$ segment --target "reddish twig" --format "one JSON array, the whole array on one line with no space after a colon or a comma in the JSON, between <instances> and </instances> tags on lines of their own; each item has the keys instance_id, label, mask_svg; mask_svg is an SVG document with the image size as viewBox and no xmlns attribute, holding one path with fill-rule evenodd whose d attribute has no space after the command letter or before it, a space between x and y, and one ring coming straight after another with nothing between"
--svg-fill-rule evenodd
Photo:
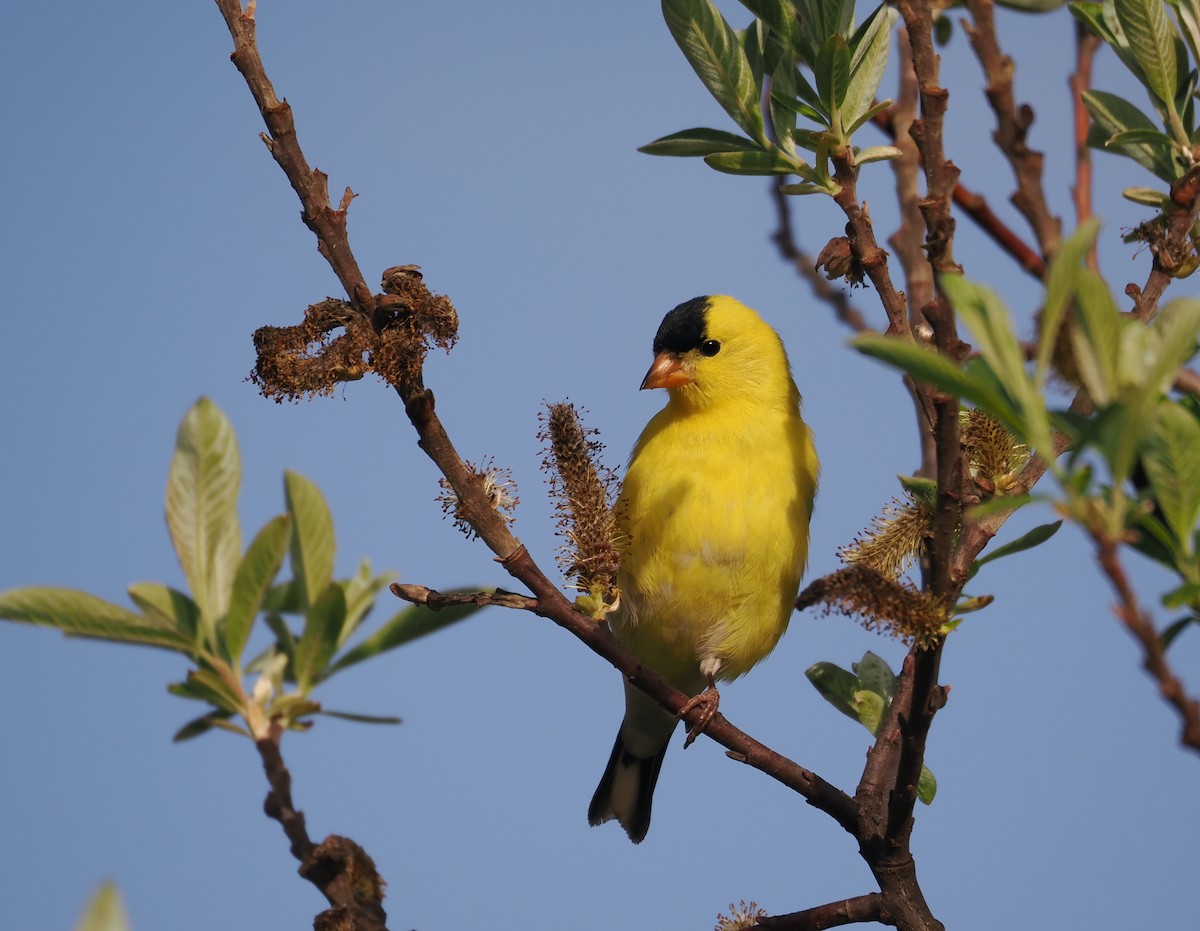
<instances>
[{"instance_id":1,"label":"reddish twig","mask_svg":"<svg viewBox=\"0 0 1200 931\"><path fill-rule=\"evenodd\" d=\"M1140 645L1143 653L1143 667L1155 680L1164 699L1175 708L1181 721L1181 743L1200 753L1200 701L1189 696L1167 660L1165 648L1150 617L1142 608L1120 562L1117 543L1093 530L1092 534L1097 547L1097 558L1100 566L1110 581L1118 599L1115 613Z\"/></svg>"},{"instance_id":2,"label":"reddish twig","mask_svg":"<svg viewBox=\"0 0 1200 931\"><path fill-rule=\"evenodd\" d=\"M960 182L955 184L952 196L953 202L990 238L1028 273L1039 280L1044 278L1046 269L1044 260L991 210L986 198L968 188ZM872 122L896 143L901 137L897 131L891 109L873 116Z\"/></svg>"},{"instance_id":3,"label":"reddish twig","mask_svg":"<svg viewBox=\"0 0 1200 931\"><path fill-rule=\"evenodd\" d=\"M1091 86L1094 57L1102 40L1078 19L1075 23L1076 47L1076 66L1068 82L1071 90L1075 153L1075 184L1071 187L1077 222L1081 224L1092 216L1092 162L1091 149L1087 142L1090 118L1082 96ZM1087 259L1090 268L1098 269L1096 246L1093 240Z\"/></svg>"},{"instance_id":4,"label":"reddish twig","mask_svg":"<svg viewBox=\"0 0 1200 931\"><path fill-rule=\"evenodd\" d=\"M1044 160L1042 153L1029 148L1026 143L1027 132L1034 119L1033 110L1027 105L1017 106L1013 86L1014 65L1011 58L1001 51L995 27L993 0L966 0L974 23L964 23L971 44L983 68L987 80L986 95L997 119L997 126L992 138L1011 164L1018 187L1011 199L1014 205L1028 221L1040 246L1043 259L1048 260L1058 253L1061 244L1061 221L1049 211L1042 182Z\"/></svg>"}]
</instances>

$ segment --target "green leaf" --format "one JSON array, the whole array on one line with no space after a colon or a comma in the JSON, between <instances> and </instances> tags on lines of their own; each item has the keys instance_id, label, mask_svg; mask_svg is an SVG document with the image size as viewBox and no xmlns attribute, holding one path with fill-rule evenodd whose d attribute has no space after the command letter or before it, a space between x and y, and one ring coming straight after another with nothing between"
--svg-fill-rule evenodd
<instances>
[{"instance_id":1,"label":"green leaf","mask_svg":"<svg viewBox=\"0 0 1200 931\"><path fill-rule=\"evenodd\" d=\"M295 661L296 639L294 635L283 618L277 614L269 613L264 616L264 621L276 638L275 646L279 653L283 654L287 660L287 674L290 681L295 681Z\"/></svg>"},{"instance_id":2,"label":"green leaf","mask_svg":"<svg viewBox=\"0 0 1200 931\"><path fill-rule=\"evenodd\" d=\"M882 4L873 11L856 32L850 43L851 54L849 83L842 112L843 126L850 126L871 108L873 99L881 82L888 58L893 30L900 13L888 4Z\"/></svg>"},{"instance_id":3,"label":"green leaf","mask_svg":"<svg viewBox=\"0 0 1200 931\"><path fill-rule=\"evenodd\" d=\"M112 882L106 882L94 893L75 927L75 931L131 931L127 914L118 889Z\"/></svg>"},{"instance_id":4,"label":"green leaf","mask_svg":"<svg viewBox=\"0 0 1200 931\"><path fill-rule=\"evenodd\" d=\"M314 684L324 678L330 660L336 651L338 638L346 618L346 602L345 595L340 585L332 583L316 600L307 613L304 629L295 647L294 672L297 686L302 694L306 694Z\"/></svg>"},{"instance_id":5,"label":"green leaf","mask_svg":"<svg viewBox=\"0 0 1200 931\"><path fill-rule=\"evenodd\" d=\"M227 679L211 669L189 670L185 682L168 685L168 691L178 697L206 702L232 715L241 711L245 698Z\"/></svg>"},{"instance_id":6,"label":"green leaf","mask_svg":"<svg viewBox=\"0 0 1200 931\"><path fill-rule=\"evenodd\" d=\"M1019 438L1038 450L1051 449L1051 434L1048 415L1041 394L1025 369L1025 354L1012 327L1012 321L999 297L988 289L955 275L943 275L938 279L941 288L971 332L997 384L990 386L990 395L1004 391L1016 403L1018 415L1012 423L1005 422ZM1008 410L986 408L995 416L1003 420L1013 418ZM968 373L974 374L973 369L968 366Z\"/></svg>"},{"instance_id":7,"label":"green leaf","mask_svg":"<svg viewBox=\"0 0 1200 931\"><path fill-rule=\"evenodd\" d=\"M974 577L983 565L1008 556L1031 549L1047 541L1058 531L1062 524L1062 519L1054 522L1037 526L1018 538L1003 545L990 552L985 556L975 561L968 572L968 580Z\"/></svg>"},{"instance_id":8,"label":"green leaf","mask_svg":"<svg viewBox=\"0 0 1200 931\"><path fill-rule=\"evenodd\" d=\"M789 0L741 0L742 4L760 20L793 51L798 54L802 54L805 47L795 7Z\"/></svg>"},{"instance_id":9,"label":"green leaf","mask_svg":"<svg viewBox=\"0 0 1200 931\"><path fill-rule=\"evenodd\" d=\"M59 629L67 635L164 648L191 656L195 650L192 641L185 633L150 618L141 616L84 592L67 589L43 587L30 587L9 590L0 594L0 618Z\"/></svg>"},{"instance_id":10,"label":"green leaf","mask_svg":"<svg viewBox=\"0 0 1200 931\"><path fill-rule=\"evenodd\" d=\"M1187 628L1197 622L1196 618L1189 616L1185 616L1175 621L1162 631L1159 637L1160 642L1164 650L1169 648L1176 638Z\"/></svg>"},{"instance_id":11,"label":"green leaf","mask_svg":"<svg viewBox=\"0 0 1200 931\"><path fill-rule=\"evenodd\" d=\"M1045 13L1059 9L1067 0L997 0L997 5L1030 13Z\"/></svg>"},{"instance_id":12,"label":"green leaf","mask_svg":"<svg viewBox=\"0 0 1200 931\"><path fill-rule=\"evenodd\" d=\"M737 124L753 139L765 145L764 127L758 97L758 92L750 66L734 32L710 0L662 0L662 9L667 26L692 67L713 96Z\"/></svg>"},{"instance_id":13,"label":"green leaf","mask_svg":"<svg viewBox=\"0 0 1200 931\"><path fill-rule=\"evenodd\" d=\"M898 474L897 477L903 489L919 501L932 507L936 504L937 486L936 481L927 478L902 474Z\"/></svg>"},{"instance_id":14,"label":"green leaf","mask_svg":"<svg viewBox=\"0 0 1200 931\"><path fill-rule=\"evenodd\" d=\"M291 518L287 515L279 515L268 522L258 533L240 562L233 584L230 606L224 623L224 637L229 656L235 664L239 662L254 621L287 553L291 536Z\"/></svg>"},{"instance_id":15,"label":"green leaf","mask_svg":"<svg viewBox=\"0 0 1200 931\"><path fill-rule=\"evenodd\" d=\"M1080 225L1063 244L1058 254L1051 262L1047 271L1045 300L1039 326L1040 334L1035 373L1036 384L1040 388L1045 385L1059 331L1068 309L1071 305L1078 285L1079 271L1094 243L1099 229L1099 221L1090 219Z\"/></svg>"},{"instance_id":16,"label":"green leaf","mask_svg":"<svg viewBox=\"0 0 1200 931\"><path fill-rule=\"evenodd\" d=\"M193 719L182 726L172 737L172 742L179 743L197 737L215 728L220 728L232 731L247 737L252 737L248 731L230 722L231 714L223 710L214 710Z\"/></svg>"},{"instance_id":17,"label":"green leaf","mask_svg":"<svg viewBox=\"0 0 1200 931\"><path fill-rule=\"evenodd\" d=\"M1120 390L1118 375L1118 357L1123 329L1120 314L1103 279L1090 269L1079 269L1076 287L1077 296L1075 322L1070 333L1077 369L1092 399L1097 405L1104 406L1111 402Z\"/></svg>"},{"instance_id":18,"label":"green leaf","mask_svg":"<svg viewBox=\"0 0 1200 931\"><path fill-rule=\"evenodd\" d=\"M396 578L391 572L372 576L370 562L364 559L354 577L341 583L346 597L347 607L346 618L338 638L337 648L343 647L375 604L378 593Z\"/></svg>"},{"instance_id":19,"label":"green leaf","mask_svg":"<svg viewBox=\"0 0 1200 931\"><path fill-rule=\"evenodd\" d=\"M855 694L859 689L859 680L854 674L832 663L823 661L814 664L806 670L806 676L819 693L835 708L855 721L859 721L859 716L855 704Z\"/></svg>"},{"instance_id":20,"label":"green leaf","mask_svg":"<svg viewBox=\"0 0 1200 931\"><path fill-rule=\"evenodd\" d=\"M1143 438L1141 460L1151 484L1153 494L1171 530L1180 542L1186 554L1191 555L1193 534L1200 516L1200 423L1189 413L1168 400L1161 400L1153 420Z\"/></svg>"},{"instance_id":21,"label":"green leaf","mask_svg":"<svg viewBox=\"0 0 1200 931\"><path fill-rule=\"evenodd\" d=\"M463 620L480 610L479 606L472 604L443 607L437 612L423 606L414 605L399 612L380 627L377 631L350 650L343 654L320 675L321 680L360 662L374 657Z\"/></svg>"},{"instance_id":22,"label":"green leaf","mask_svg":"<svg viewBox=\"0 0 1200 931\"><path fill-rule=\"evenodd\" d=\"M903 154L901 150L893 146L877 146L863 149L855 153L855 164L860 166L876 161L897 159Z\"/></svg>"},{"instance_id":23,"label":"green leaf","mask_svg":"<svg viewBox=\"0 0 1200 931\"><path fill-rule=\"evenodd\" d=\"M241 464L234 432L229 421L216 405L206 398L201 398L186 414L178 430L166 494L166 519L173 544L193 597L209 625L226 612L233 579L241 554L241 538L237 514L237 504L241 475Z\"/></svg>"},{"instance_id":24,"label":"green leaf","mask_svg":"<svg viewBox=\"0 0 1200 931\"><path fill-rule=\"evenodd\" d=\"M294 578L301 583L306 606L311 606L327 588L332 578L334 560L335 542L332 517L322 494L315 484L297 473L286 471L285 476L285 494L288 511L292 518L294 531L291 548L291 567Z\"/></svg>"},{"instance_id":25,"label":"green leaf","mask_svg":"<svg viewBox=\"0 0 1200 931\"><path fill-rule=\"evenodd\" d=\"M1146 85L1165 105L1173 107L1177 81L1173 30L1166 13L1163 0L1114 0L1114 8L1132 53L1144 75Z\"/></svg>"},{"instance_id":26,"label":"green leaf","mask_svg":"<svg viewBox=\"0 0 1200 931\"><path fill-rule=\"evenodd\" d=\"M1122 190L1121 195L1130 201L1164 211L1169 209L1171 205L1169 196L1160 190L1144 187L1136 186Z\"/></svg>"},{"instance_id":27,"label":"green leaf","mask_svg":"<svg viewBox=\"0 0 1200 931\"><path fill-rule=\"evenodd\" d=\"M814 65L819 49L826 40L835 34L839 34L845 37L849 35L854 13L854 0L798 0L796 7L799 15L801 32L805 37L812 56L804 58L807 64Z\"/></svg>"},{"instance_id":28,"label":"green leaf","mask_svg":"<svg viewBox=\"0 0 1200 931\"><path fill-rule=\"evenodd\" d=\"M1169 390L1182 366L1197 353L1197 339L1200 334L1200 299L1176 299L1167 304L1152 323L1150 329L1155 336L1152 359L1144 374L1144 384L1155 393L1163 393Z\"/></svg>"},{"instance_id":29,"label":"green leaf","mask_svg":"<svg viewBox=\"0 0 1200 931\"><path fill-rule=\"evenodd\" d=\"M1119 132L1109 137L1104 144L1106 148L1115 148L1119 149L1134 144L1145 143L1155 148L1169 150L1172 144L1172 139L1158 129L1136 128Z\"/></svg>"},{"instance_id":30,"label":"green leaf","mask_svg":"<svg viewBox=\"0 0 1200 931\"><path fill-rule=\"evenodd\" d=\"M1171 5L1174 10L1182 33L1191 51L1193 59L1200 61L1200 0L1170 0Z\"/></svg>"},{"instance_id":31,"label":"green leaf","mask_svg":"<svg viewBox=\"0 0 1200 931\"><path fill-rule=\"evenodd\" d=\"M973 505L966 509L965 518L973 522L977 522L988 516L999 513L1013 512L1035 500L1043 500L1041 495L1036 499L1032 496L1023 494L1024 495L996 496L977 505Z\"/></svg>"},{"instance_id":32,"label":"green leaf","mask_svg":"<svg viewBox=\"0 0 1200 931\"><path fill-rule=\"evenodd\" d=\"M200 616L199 608L193 600L185 594L167 586L157 583L133 583L127 590L131 599L142 611L147 623L174 630L184 635L190 641L195 642Z\"/></svg>"},{"instance_id":33,"label":"green leaf","mask_svg":"<svg viewBox=\"0 0 1200 931\"><path fill-rule=\"evenodd\" d=\"M1200 583L1188 582L1163 595L1161 600L1164 607L1171 609L1182 607L1191 607L1195 610L1200 608Z\"/></svg>"},{"instance_id":34,"label":"green leaf","mask_svg":"<svg viewBox=\"0 0 1200 931\"><path fill-rule=\"evenodd\" d=\"M884 698L875 692L865 689L860 689L854 693L854 706L858 721L873 735L877 734L885 712L887 703Z\"/></svg>"},{"instance_id":35,"label":"green leaf","mask_svg":"<svg viewBox=\"0 0 1200 931\"><path fill-rule=\"evenodd\" d=\"M920 801L927 805L931 804L937 792L937 783L935 778L931 771L927 767L923 765L920 773L917 790L917 796Z\"/></svg>"},{"instance_id":36,"label":"green leaf","mask_svg":"<svg viewBox=\"0 0 1200 931\"><path fill-rule=\"evenodd\" d=\"M851 136L867 122L874 118L875 115L888 109L895 102L890 98L875 103L862 113L843 130L847 136Z\"/></svg>"},{"instance_id":37,"label":"green leaf","mask_svg":"<svg viewBox=\"0 0 1200 931\"><path fill-rule=\"evenodd\" d=\"M741 136L720 130L703 128L693 128L664 136L636 150L649 155L680 157L698 157L720 152L745 151L763 152L762 146Z\"/></svg>"},{"instance_id":38,"label":"green leaf","mask_svg":"<svg viewBox=\"0 0 1200 931\"><path fill-rule=\"evenodd\" d=\"M1088 137L1088 144L1101 149L1108 148L1107 143L1115 135L1137 129L1155 131L1159 128L1135 105L1116 95L1100 91L1090 90L1083 93L1083 101L1094 123ZM1113 146L1112 150L1131 158L1162 179L1172 182L1176 175L1169 153L1165 153L1158 147L1141 142Z\"/></svg>"},{"instance_id":39,"label":"green leaf","mask_svg":"<svg viewBox=\"0 0 1200 931\"><path fill-rule=\"evenodd\" d=\"M262 605L262 610L282 614L303 614L306 596L302 586L295 578L287 581L274 585L269 589Z\"/></svg>"},{"instance_id":40,"label":"green leaf","mask_svg":"<svg viewBox=\"0 0 1200 931\"><path fill-rule=\"evenodd\" d=\"M321 715L359 723L376 724L398 725L403 723L401 718L393 716L384 716L334 711L325 709L320 709L314 713Z\"/></svg>"},{"instance_id":41,"label":"green leaf","mask_svg":"<svg viewBox=\"0 0 1200 931\"><path fill-rule=\"evenodd\" d=\"M746 152L725 152L712 154L704 157L704 161L711 167L724 173L743 175L775 175L799 173L804 166L799 166L781 155L773 152Z\"/></svg>"},{"instance_id":42,"label":"green leaf","mask_svg":"<svg viewBox=\"0 0 1200 931\"><path fill-rule=\"evenodd\" d=\"M898 338L865 332L853 338L850 344L859 351L887 363L908 373L917 380L972 402L996 416L1015 432L1019 428L1020 418L1005 396L996 392L994 388L979 377L986 365L973 366L974 376L970 375L949 358L935 351Z\"/></svg>"},{"instance_id":43,"label":"green leaf","mask_svg":"<svg viewBox=\"0 0 1200 931\"><path fill-rule=\"evenodd\" d=\"M886 661L871 651L867 651L859 662L852 667L862 688L877 694L890 703L895 693L896 676Z\"/></svg>"},{"instance_id":44,"label":"green leaf","mask_svg":"<svg viewBox=\"0 0 1200 931\"><path fill-rule=\"evenodd\" d=\"M840 111L846 98L849 86L851 57L845 37L835 33L824 42L818 54L814 72L818 94L825 108L831 115Z\"/></svg>"}]
</instances>

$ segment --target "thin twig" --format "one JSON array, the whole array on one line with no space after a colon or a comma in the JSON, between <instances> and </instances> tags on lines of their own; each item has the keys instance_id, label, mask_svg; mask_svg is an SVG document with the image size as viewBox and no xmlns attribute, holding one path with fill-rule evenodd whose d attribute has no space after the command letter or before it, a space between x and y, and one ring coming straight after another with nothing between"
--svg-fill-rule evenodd
<instances>
[{"instance_id":1,"label":"thin twig","mask_svg":"<svg viewBox=\"0 0 1200 931\"><path fill-rule=\"evenodd\" d=\"M775 931L816 931L858 923L877 922L882 918L882 895L878 893L869 893L847 899L829 903L789 914L759 918L753 927L771 929Z\"/></svg>"},{"instance_id":2,"label":"thin twig","mask_svg":"<svg viewBox=\"0 0 1200 931\"><path fill-rule=\"evenodd\" d=\"M389 586L391 592L400 598L411 603L425 606L436 612L444 607L471 604L479 606L499 606L514 609L531 611L536 608L536 600L527 596L498 589L492 592L444 593L418 585L394 583Z\"/></svg>"},{"instance_id":3,"label":"thin twig","mask_svg":"<svg viewBox=\"0 0 1200 931\"><path fill-rule=\"evenodd\" d=\"M889 322L887 333L911 340L906 297L893 286L888 266L887 252L878 245L869 212L865 204L860 204L857 195L856 174L848 152L833 155L834 179L840 187L834 199L848 219L847 234L854 258L871 281L879 295Z\"/></svg>"},{"instance_id":4,"label":"thin twig","mask_svg":"<svg viewBox=\"0 0 1200 931\"><path fill-rule=\"evenodd\" d=\"M1135 284L1127 285L1126 294L1134 299L1133 315L1144 321L1151 319L1157 312L1160 298L1193 249L1190 237L1200 211L1200 165L1196 165L1171 185L1170 194L1172 205L1166 216L1165 230L1160 240L1152 243L1153 263L1146 284L1139 290Z\"/></svg>"},{"instance_id":5,"label":"thin twig","mask_svg":"<svg viewBox=\"0 0 1200 931\"><path fill-rule=\"evenodd\" d=\"M1028 105L1017 106L1013 86L1014 65L1012 59L1001 51L996 31L993 0L966 0L973 22L963 24L987 79L986 96L996 116L997 126L992 138L1009 161L1017 182L1017 189L1011 198L1014 205L1028 221L1041 248L1042 257L1047 261L1057 254L1061 245L1061 221L1049 210L1042 182L1044 158L1041 152L1030 149L1026 144L1026 135L1035 115Z\"/></svg>"},{"instance_id":6,"label":"thin twig","mask_svg":"<svg viewBox=\"0 0 1200 931\"><path fill-rule=\"evenodd\" d=\"M1038 280L1044 279L1046 269L1044 261L1018 234L993 212L984 196L975 192L958 182L954 187L952 198L954 203L990 238L1019 264L1022 269ZM890 109L874 116L872 122L895 142L899 139Z\"/></svg>"},{"instance_id":7,"label":"thin twig","mask_svg":"<svg viewBox=\"0 0 1200 931\"><path fill-rule=\"evenodd\" d=\"M786 178L780 177L772 181L771 190L776 209L778 227L771 237L783 258L790 263L809 285L814 295L832 308L838 320L856 333L873 332L862 313L850 300L843 289L832 286L828 280L818 272L814 258L799 247L795 239L791 219L789 196L779 190Z\"/></svg>"},{"instance_id":8,"label":"thin twig","mask_svg":"<svg viewBox=\"0 0 1200 931\"><path fill-rule=\"evenodd\" d=\"M281 756L280 746L283 730L277 721L272 721L268 736L258 739L256 744L270 788L264 804L264 813L281 824L289 841L292 854L300 864L299 873L320 890L332 907L316 917L314 928L337 928L341 931L386 931L387 918L382 904L383 884L372 860L354 841L332 834L316 846L309 837L303 813L295 808L291 793L291 776Z\"/></svg>"},{"instance_id":9,"label":"thin twig","mask_svg":"<svg viewBox=\"0 0 1200 931\"><path fill-rule=\"evenodd\" d=\"M1200 752L1200 701L1188 695L1183 684L1175 674L1167 659L1165 648L1150 617L1142 608L1120 562L1117 543L1093 531L1092 535L1097 547L1098 562L1113 587L1118 599L1115 613L1141 646L1143 654L1143 668L1154 678L1164 699L1176 709L1182 724L1180 739L1183 745Z\"/></svg>"},{"instance_id":10,"label":"thin twig","mask_svg":"<svg viewBox=\"0 0 1200 931\"><path fill-rule=\"evenodd\" d=\"M1075 23L1076 53L1076 67L1069 79L1072 101L1075 154L1075 182L1071 189L1077 223L1081 224L1092 216L1092 160L1091 149L1087 142L1090 118L1082 96L1091 87L1094 58L1102 40L1079 19ZM1087 256L1088 267L1098 271L1098 259L1094 240Z\"/></svg>"}]
</instances>

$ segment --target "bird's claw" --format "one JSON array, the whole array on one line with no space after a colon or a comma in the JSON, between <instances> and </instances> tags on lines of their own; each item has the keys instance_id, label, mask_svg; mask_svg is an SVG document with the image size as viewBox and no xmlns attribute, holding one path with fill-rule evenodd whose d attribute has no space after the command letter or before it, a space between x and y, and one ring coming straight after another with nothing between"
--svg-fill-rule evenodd
<instances>
[{"instance_id":1,"label":"bird's claw","mask_svg":"<svg viewBox=\"0 0 1200 931\"><path fill-rule=\"evenodd\" d=\"M677 716L683 720L693 709L701 708L701 714L697 721L689 727L684 745L685 749L691 745L699 735L703 733L716 715L719 705L719 693L716 688L710 686L690 699L680 710Z\"/></svg>"}]
</instances>

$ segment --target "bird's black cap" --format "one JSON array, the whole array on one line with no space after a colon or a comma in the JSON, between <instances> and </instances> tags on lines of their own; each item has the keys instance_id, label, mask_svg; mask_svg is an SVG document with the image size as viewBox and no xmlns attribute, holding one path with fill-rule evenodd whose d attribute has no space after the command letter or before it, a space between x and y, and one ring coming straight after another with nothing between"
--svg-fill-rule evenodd
<instances>
[{"instance_id":1,"label":"bird's black cap","mask_svg":"<svg viewBox=\"0 0 1200 931\"><path fill-rule=\"evenodd\" d=\"M653 341L653 350L656 355L665 350L677 353L682 353L699 348L706 338L706 314L711 301L711 296L700 296L680 304L666 314Z\"/></svg>"}]
</instances>

